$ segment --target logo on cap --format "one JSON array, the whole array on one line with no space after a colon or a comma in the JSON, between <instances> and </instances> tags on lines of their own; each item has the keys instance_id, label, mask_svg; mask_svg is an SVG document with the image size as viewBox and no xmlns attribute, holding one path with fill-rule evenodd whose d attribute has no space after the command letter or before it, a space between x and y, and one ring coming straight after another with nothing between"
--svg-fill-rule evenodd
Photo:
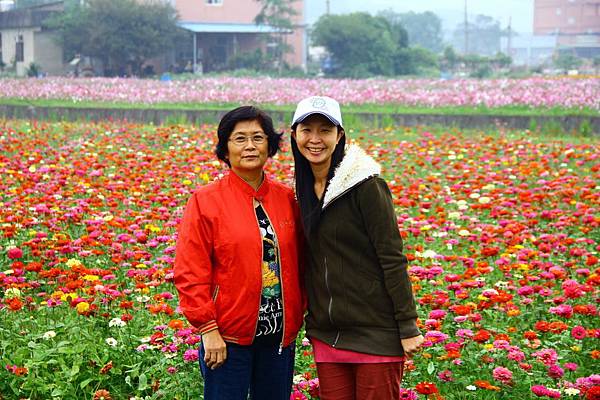
<instances>
[{"instance_id":1,"label":"logo on cap","mask_svg":"<svg viewBox=\"0 0 600 400\"><path fill-rule=\"evenodd\" d=\"M313 98L311 103L314 108L321 109L327 109L325 99L318 97L314 97L316 98Z\"/></svg>"}]
</instances>

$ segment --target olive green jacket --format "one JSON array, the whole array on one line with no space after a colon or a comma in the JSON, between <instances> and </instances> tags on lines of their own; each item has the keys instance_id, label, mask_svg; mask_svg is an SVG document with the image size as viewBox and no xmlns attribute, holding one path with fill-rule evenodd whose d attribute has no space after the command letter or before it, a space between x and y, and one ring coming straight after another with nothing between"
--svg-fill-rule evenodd
<instances>
[{"instance_id":1,"label":"olive green jacket","mask_svg":"<svg viewBox=\"0 0 600 400\"><path fill-rule=\"evenodd\" d=\"M306 287L308 298L308 313L306 319L307 334L337 348L372 354L394 356L404 355L400 340L421 334L416 325L416 307L407 270L407 260L402 251L402 242L397 223L390 191L385 181L379 177L381 167L359 147L351 145L346 150L345 156L328 185L324 194L321 218L318 226L309 236L309 266L306 272Z\"/></svg>"}]
</instances>

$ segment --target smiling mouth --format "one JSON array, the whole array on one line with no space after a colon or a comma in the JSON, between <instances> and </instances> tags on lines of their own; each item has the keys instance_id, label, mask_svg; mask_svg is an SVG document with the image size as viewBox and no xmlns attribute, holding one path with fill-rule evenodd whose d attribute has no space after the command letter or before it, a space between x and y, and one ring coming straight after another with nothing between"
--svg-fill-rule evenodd
<instances>
[{"instance_id":1,"label":"smiling mouth","mask_svg":"<svg viewBox=\"0 0 600 400\"><path fill-rule=\"evenodd\" d=\"M313 154L317 154L325 150L324 148L311 148L307 147L306 149L311 153Z\"/></svg>"}]
</instances>

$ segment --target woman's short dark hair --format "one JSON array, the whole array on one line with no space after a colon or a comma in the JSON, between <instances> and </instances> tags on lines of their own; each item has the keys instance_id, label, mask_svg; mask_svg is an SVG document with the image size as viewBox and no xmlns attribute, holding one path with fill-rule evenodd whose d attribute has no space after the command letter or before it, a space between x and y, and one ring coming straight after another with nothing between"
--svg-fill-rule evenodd
<instances>
[{"instance_id":1,"label":"woman's short dark hair","mask_svg":"<svg viewBox=\"0 0 600 400\"><path fill-rule=\"evenodd\" d=\"M227 143L231 134L237 123L244 121L249 121L256 120L260 124L262 129L267 136L268 146L268 156L271 157L275 155L279 149L280 143L283 133L277 133L274 128L272 118L262 110L254 106L241 106L226 113L221 119L217 130L218 140L215 152L218 158L226 163L230 168L231 166L227 157L228 152Z\"/></svg>"}]
</instances>

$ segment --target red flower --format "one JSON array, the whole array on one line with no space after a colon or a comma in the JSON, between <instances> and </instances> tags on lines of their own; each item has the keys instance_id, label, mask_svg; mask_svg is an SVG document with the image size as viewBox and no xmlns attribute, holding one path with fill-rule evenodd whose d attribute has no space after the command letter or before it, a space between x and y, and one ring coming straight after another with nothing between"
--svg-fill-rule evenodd
<instances>
[{"instance_id":1,"label":"red flower","mask_svg":"<svg viewBox=\"0 0 600 400\"><path fill-rule=\"evenodd\" d=\"M483 330L480 330L474 335L473 340L479 343L483 343L489 340L491 336L489 332L485 330L481 329Z\"/></svg>"},{"instance_id":2,"label":"red flower","mask_svg":"<svg viewBox=\"0 0 600 400\"><path fill-rule=\"evenodd\" d=\"M16 247L12 248L11 248L7 251L7 255L9 259L18 259L22 257L23 256L23 252L20 248Z\"/></svg>"},{"instance_id":3,"label":"red flower","mask_svg":"<svg viewBox=\"0 0 600 400\"><path fill-rule=\"evenodd\" d=\"M586 400L600 400L600 386L592 386L591 388L586 391L585 396Z\"/></svg>"},{"instance_id":4,"label":"red flower","mask_svg":"<svg viewBox=\"0 0 600 400\"><path fill-rule=\"evenodd\" d=\"M415 390L419 393L424 395L428 395L436 393L438 393L438 389L434 383L430 382L420 382L415 386Z\"/></svg>"}]
</instances>

